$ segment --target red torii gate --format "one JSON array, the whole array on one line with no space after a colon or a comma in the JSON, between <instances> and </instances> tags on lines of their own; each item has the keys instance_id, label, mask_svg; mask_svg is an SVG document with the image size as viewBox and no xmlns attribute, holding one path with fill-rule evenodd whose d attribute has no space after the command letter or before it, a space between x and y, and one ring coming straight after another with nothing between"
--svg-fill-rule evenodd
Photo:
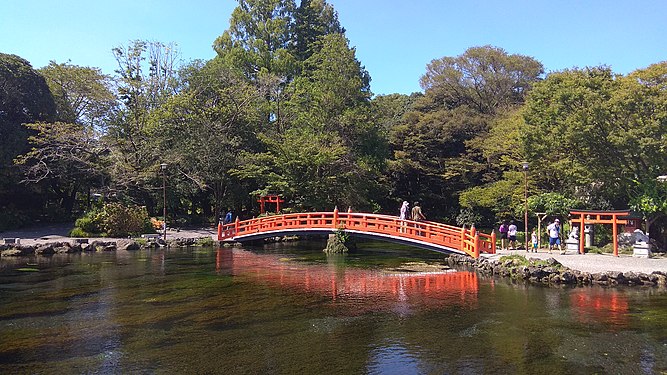
<instances>
[{"instance_id":1,"label":"red torii gate","mask_svg":"<svg viewBox=\"0 0 667 375\"><path fill-rule=\"evenodd\" d=\"M268 203L275 203L276 205L276 213L280 213L280 204L285 202L285 200L281 197L277 195L265 195L267 196L262 196L256 201L260 203L260 214L264 214L265 212L265 204Z\"/></svg>"},{"instance_id":2,"label":"red torii gate","mask_svg":"<svg viewBox=\"0 0 667 375\"><path fill-rule=\"evenodd\" d=\"M617 225L623 225L627 224L627 220L623 219L619 219L619 217L626 217L630 215L630 211L628 210L602 211L586 210L571 210L570 213L571 220L572 225L579 224L580 228L579 243L579 248L580 254L584 254L584 226L587 224L612 224L614 256L618 256L618 230Z\"/></svg>"}]
</instances>

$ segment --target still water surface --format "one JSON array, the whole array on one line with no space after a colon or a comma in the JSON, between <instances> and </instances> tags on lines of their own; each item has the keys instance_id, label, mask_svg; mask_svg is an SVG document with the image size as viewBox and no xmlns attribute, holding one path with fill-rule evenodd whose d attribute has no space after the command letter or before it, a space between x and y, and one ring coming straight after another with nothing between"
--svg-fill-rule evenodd
<instances>
[{"instance_id":1,"label":"still water surface","mask_svg":"<svg viewBox=\"0 0 667 375\"><path fill-rule=\"evenodd\" d=\"M322 243L303 242L242 249L190 249L82 254L0 260L0 373L63 374L90 373L179 374L467 374L496 373L539 374L588 374L592 373L657 374L667 372L667 294L664 289L583 287L551 288L531 286L481 276L467 270L442 270L432 266L428 273L405 272L405 263L418 261L438 265L443 255L388 244L366 243L355 254L328 256L321 252Z\"/></svg>"}]
</instances>

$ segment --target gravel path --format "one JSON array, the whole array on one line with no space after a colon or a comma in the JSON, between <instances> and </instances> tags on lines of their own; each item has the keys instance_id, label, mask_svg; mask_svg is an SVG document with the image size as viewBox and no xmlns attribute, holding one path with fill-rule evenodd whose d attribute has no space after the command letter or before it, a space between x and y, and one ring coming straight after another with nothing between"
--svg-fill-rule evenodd
<instances>
[{"instance_id":1,"label":"gravel path","mask_svg":"<svg viewBox=\"0 0 667 375\"><path fill-rule=\"evenodd\" d=\"M612 255L594 254L590 254L581 255L575 252L570 251L563 255L555 251L550 254L545 250L541 250L537 253L528 253L524 250L507 250L505 251L499 251L494 255L484 255L490 259L497 259L504 255L518 254L530 258L544 259L553 258L568 268L585 272L600 273L610 271L644 273L649 274L655 271L659 271L667 273L667 257L638 258L627 255L620 255L616 257Z\"/></svg>"}]
</instances>

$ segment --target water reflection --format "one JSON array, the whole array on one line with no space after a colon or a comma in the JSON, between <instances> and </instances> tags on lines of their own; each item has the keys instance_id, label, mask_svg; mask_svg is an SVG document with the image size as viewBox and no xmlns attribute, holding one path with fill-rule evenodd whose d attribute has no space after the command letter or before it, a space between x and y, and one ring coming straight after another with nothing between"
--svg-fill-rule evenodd
<instances>
[{"instance_id":1,"label":"water reflection","mask_svg":"<svg viewBox=\"0 0 667 375\"><path fill-rule=\"evenodd\" d=\"M586 323L604 323L619 327L624 327L628 325L628 308L629 304L627 295L622 291L618 289L602 288L591 288L589 289L574 289L570 295L570 301L574 316L579 322Z\"/></svg>"},{"instance_id":2,"label":"water reflection","mask_svg":"<svg viewBox=\"0 0 667 375\"><path fill-rule=\"evenodd\" d=\"M266 246L254 252L241 249L160 249L147 251L62 255L22 260L0 260L0 320L0 373L219 373L324 374L485 373L568 374L609 373L659 373L667 371L667 293L656 288L543 287L478 276L470 272L398 272L406 262L433 259L421 254L410 258L403 249L364 250L348 256L324 257L321 251L294 245L276 250ZM39 272L18 271L27 262Z\"/></svg>"},{"instance_id":3,"label":"water reflection","mask_svg":"<svg viewBox=\"0 0 667 375\"><path fill-rule=\"evenodd\" d=\"M228 273L235 276L245 276L287 289L308 293L328 296L332 302L354 305L361 308L391 310L401 315L411 315L413 305L418 305L420 309L427 308L435 308L455 304L471 308L477 306L477 295L479 288L479 279L475 272L448 270L435 272L399 273L368 269L345 267L338 267L335 262L330 262L325 265L300 263L291 259L271 254L260 254L238 249L218 249L216 255L216 270L220 273ZM375 303L369 304L369 299Z\"/></svg>"}]
</instances>

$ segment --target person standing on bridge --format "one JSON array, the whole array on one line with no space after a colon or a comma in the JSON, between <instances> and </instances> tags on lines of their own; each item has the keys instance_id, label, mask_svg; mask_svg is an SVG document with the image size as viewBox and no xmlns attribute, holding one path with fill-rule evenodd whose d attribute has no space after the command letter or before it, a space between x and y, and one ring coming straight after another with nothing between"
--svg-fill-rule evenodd
<instances>
[{"instance_id":1,"label":"person standing on bridge","mask_svg":"<svg viewBox=\"0 0 667 375\"><path fill-rule=\"evenodd\" d=\"M421 209L420 205L418 201L416 201L413 206L411 213L412 220L416 222L419 222L426 219L426 217L423 213ZM415 234L419 236L421 236L425 235L425 232L421 232L417 231Z\"/></svg>"},{"instance_id":2,"label":"person standing on bridge","mask_svg":"<svg viewBox=\"0 0 667 375\"><path fill-rule=\"evenodd\" d=\"M413 221L417 221L417 222L425 220L426 218L421 209L419 202L417 202L419 201L415 202L411 211L411 216Z\"/></svg>"},{"instance_id":3,"label":"person standing on bridge","mask_svg":"<svg viewBox=\"0 0 667 375\"><path fill-rule=\"evenodd\" d=\"M404 220L405 220L409 219L408 215L409 211L409 202L405 201L404 200L400 208L399 215L399 219Z\"/></svg>"},{"instance_id":4,"label":"person standing on bridge","mask_svg":"<svg viewBox=\"0 0 667 375\"><path fill-rule=\"evenodd\" d=\"M402 220L401 224L401 233L405 233L405 228L406 224L404 221L409 219L410 210L409 206L409 202L405 201L404 200L400 208L399 215L399 219Z\"/></svg>"}]
</instances>

